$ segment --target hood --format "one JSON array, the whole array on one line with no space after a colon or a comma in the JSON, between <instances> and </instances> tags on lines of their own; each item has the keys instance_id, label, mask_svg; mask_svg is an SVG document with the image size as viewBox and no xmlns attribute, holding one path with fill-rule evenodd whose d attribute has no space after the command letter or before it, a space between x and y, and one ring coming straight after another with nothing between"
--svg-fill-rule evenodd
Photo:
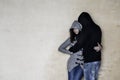
<instances>
[{"instance_id":1,"label":"hood","mask_svg":"<svg viewBox=\"0 0 120 80\"><path fill-rule=\"evenodd\" d=\"M95 24L90 15L88 12L82 12L78 18L78 22L81 23L84 28L90 26L91 28L94 24L95 26Z\"/></svg>"},{"instance_id":2,"label":"hood","mask_svg":"<svg viewBox=\"0 0 120 80\"><path fill-rule=\"evenodd\" d=\"M72 24L71 28L69 29L75 28L79 29L81 32L82 26L76 19Z\"/></svg>"}]
</instances>

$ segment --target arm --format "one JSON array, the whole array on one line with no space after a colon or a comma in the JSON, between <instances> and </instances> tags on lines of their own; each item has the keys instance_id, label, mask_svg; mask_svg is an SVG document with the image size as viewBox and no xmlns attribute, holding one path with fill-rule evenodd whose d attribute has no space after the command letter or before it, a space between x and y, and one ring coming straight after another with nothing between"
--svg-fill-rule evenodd
<instances>
[{"instance_id":1,"label":"arm","mask_svg":"<svg viewBox=\"0 0 120 80\"><path fill-rule=\"evenodd\" d=\"M102 48L101 44L97 43L97 46L94 46L94 50L96 50L98 52L102 50Z\"/></svg>"},{"instance_id":2,"label":"arm","mask_svg":"<svg viewBox=\"0 0 120 80\"><path fill-rule=\"evenodd\" d=\"M68 38L64 41L66 42L64 42L59 46L58 51L59 51L66 54L71 54L73 53L66 49L71 43L70 40L70 38Z\"/></svg>"},{"instance_id":3,"label":"arm","mask_svg":"<svg viewBox=\"0 0 120 80\"><path fill-rule=\"evenodd\" d=\"M101 43L102 33L100 26L99 28L98 35L99 33L98 39L97 46L94 47L94 51L95 50L98 52L102 50L103 46Z\"/></svg>"},{"instance_id":4,"label":"arm","mask_svg":"<svg viewBox=\"0 0 120 80\"><path fill-rule=\"evenodd\" d=\"M98 33L99 31L98 43L97 41L98 47L100 50L98 50L98 51L102 50L103 46L101 43L102 41L101 42L102 38L102 32L100 27L99 26L99 30Z\"/></svg>"},{"instance_id":5,"label":"arm","mask_svg":"<svg viewBox=\"0 0 120 80\"><path fill-rule=\"evenodd\" d=\"M82 32L81 32L79 36L77 38L77 42L74 46L69 49L69 51L73 51L74 54L76 52L83 48L85 44L88 37L88 33L90 32L84 31Z\"/></svg>"},{"instance_id":6,"label":"arm","mask_svg":"<svg viewBox=\"0 0 120 80\"><path fill-rule=\"evenodd\" d=\"M99 37L100 43L101 48L103 48L102 41L101 42L102 38L102 31L100 27L100 33L99 31L100 35L100 39Z\"/></svg>"}]
</instances>

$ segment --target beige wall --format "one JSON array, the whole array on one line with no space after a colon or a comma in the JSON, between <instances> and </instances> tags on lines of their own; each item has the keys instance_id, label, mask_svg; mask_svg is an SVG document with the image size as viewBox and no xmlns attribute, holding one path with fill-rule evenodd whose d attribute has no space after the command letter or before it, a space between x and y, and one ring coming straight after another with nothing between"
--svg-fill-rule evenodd
<instances>
[{"instance_id":1,"label":"beige wall","mask_svg":"<svg viewBox=\"0 0 120 80\"><path fill-rule=\"evenodd\" d=\"M67 70L66 63L69 56L57 51L58 48L61 43L64 42L69 35L68 31L73 21L73 20L78 19L77 18L82 11L88 11L91 15L96 23L100 25L102 29L103 33L103 43L104 47L103 54L103 62L100 73L100 79L98 80L119 80L120 76L120 68L119 70L120 64L119 65L120 57L120 39L120 8L120 0L0 0L0 80L67 80Z\"/></svg>"}]
</instances>

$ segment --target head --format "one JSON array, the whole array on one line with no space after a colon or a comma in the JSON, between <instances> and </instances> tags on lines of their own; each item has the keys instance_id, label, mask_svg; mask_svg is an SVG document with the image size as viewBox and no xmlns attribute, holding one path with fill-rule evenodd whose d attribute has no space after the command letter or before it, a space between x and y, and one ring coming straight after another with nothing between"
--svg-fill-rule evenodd
<instances>
[{"instance_id":1,"label":"head","mask_svg":"<svg viewBox=\"0 0 120 80\"><path fill-rule=\"evenodd\" d=\"M81 31L77 28L73 28L73 32L76 34L77 34Z\"/></svg>"},{"instance_id":2,"label":"head","mask_svg":"<svg viewBox=\"0 0 120 80\"><path fill-rule=\"evenodd\" d=\"M82 26L76 19L72 24L71 28L70 29L70 34L71 42L75 41L74 40L74 37L77 35L79 35L82 28Z\"/></svg>"},{"instance_id":3,"label":"head","mask_svg":"<svg viewBox=\"0 0 120 80\"><path fill-rule=\"evenodd\" d=\"M81 23L84 28L85 30L85 28L89 28L89 26L92 27L95 25L96 25L92 19L89 13L87 12L82 12L78 18L78 22Z\"/></svg>"}]
</instances>

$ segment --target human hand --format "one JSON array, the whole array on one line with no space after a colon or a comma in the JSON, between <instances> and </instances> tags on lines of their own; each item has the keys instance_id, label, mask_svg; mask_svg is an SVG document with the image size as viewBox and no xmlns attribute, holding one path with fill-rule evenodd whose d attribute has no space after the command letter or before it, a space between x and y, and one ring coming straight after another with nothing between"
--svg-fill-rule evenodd
<instances>
[{"instance_id":1,"label":"human hand","mask_svg":"<svg viewBox=\"0 0 120 80\"><path fill-rule=\"evenodd\" d=\"M99 52L102 48L100 44L98 43L97 42L98 45L94 47L94 50L96 50L96 52Z\"/></svg>"},{"instance_id":2,"label":"human hand","mask_svg":"<svg viewBox=\"0 0 120 80\"><path fill-rule=\"evenodd\" d=\"M72 53L74 52L70 52L70 55L74 54Z\"/></svg>"}]
</instances>

